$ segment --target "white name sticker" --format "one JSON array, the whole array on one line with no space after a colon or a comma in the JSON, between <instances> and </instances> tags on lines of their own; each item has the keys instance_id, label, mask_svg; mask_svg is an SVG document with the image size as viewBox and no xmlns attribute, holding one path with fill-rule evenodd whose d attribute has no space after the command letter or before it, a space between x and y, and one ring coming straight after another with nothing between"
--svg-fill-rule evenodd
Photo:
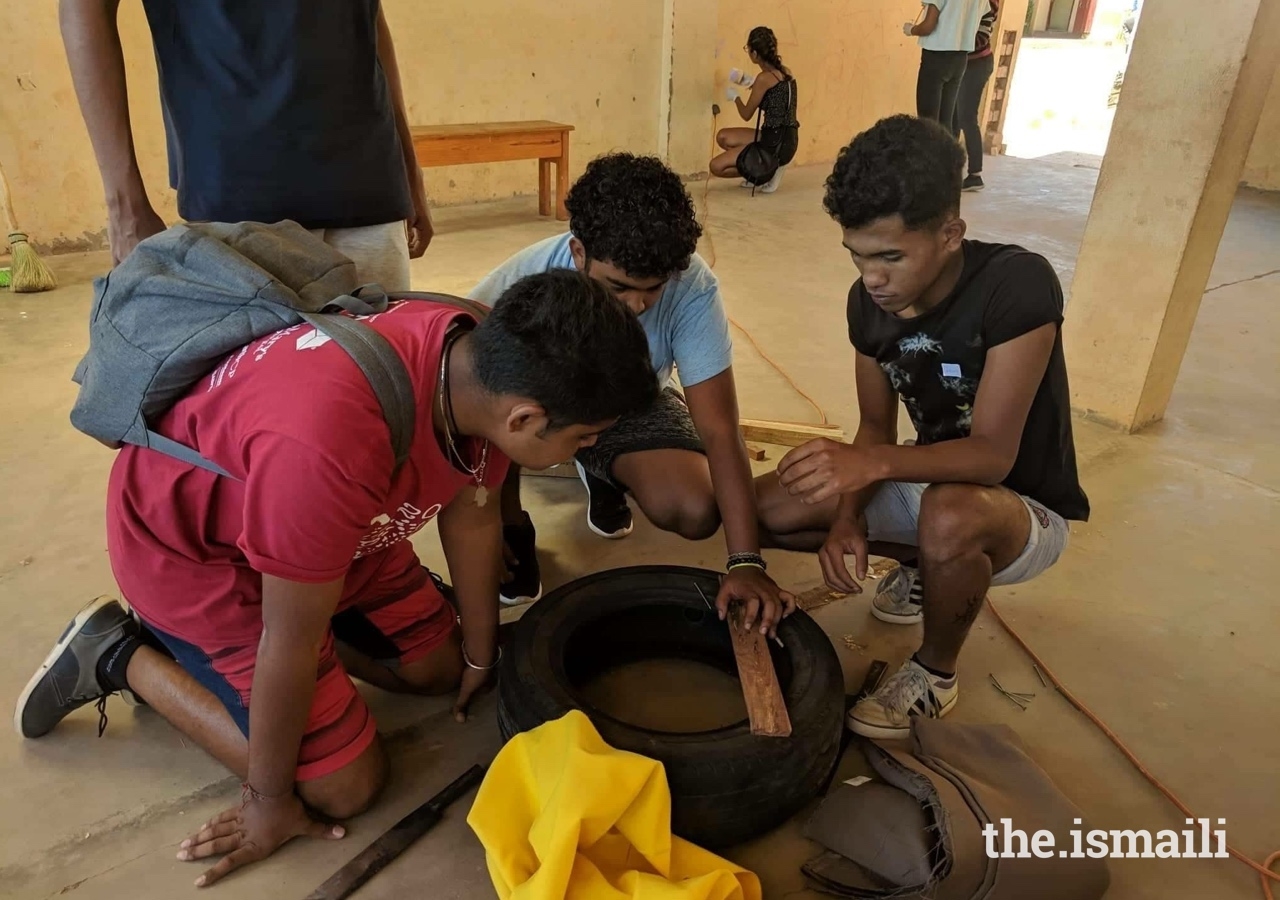
<instances>
[{"instance_id":1,"label":"white name sticker","mask_svg":"<svg viewBox=\"0 0 1280 900\"><path fill-rule=\"evenodd\" d=\"M943 377L953 377L957 378L962 376L961 368L959 364L949 363L942 363L941 368L941 373Z\"/></svg>"}]
</instances>

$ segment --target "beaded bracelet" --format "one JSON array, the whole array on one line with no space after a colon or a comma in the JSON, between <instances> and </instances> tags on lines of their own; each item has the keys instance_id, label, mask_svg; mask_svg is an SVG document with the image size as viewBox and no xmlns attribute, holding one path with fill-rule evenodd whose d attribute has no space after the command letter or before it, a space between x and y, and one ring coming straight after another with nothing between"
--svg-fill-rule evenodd
<instances>
[{"instance_id":1,"label":"beaded bracelet","mask_svg":"<svg viewBox=\"0 0 1280 900\"><path fill-rule=\"evenodd\" d=\"M757 568L763 571L768 569L765 560L759 553L749 552L732 553L728 558L726 570L731 570L738 567L747 566Z\"/></svg>"}]
</instances>

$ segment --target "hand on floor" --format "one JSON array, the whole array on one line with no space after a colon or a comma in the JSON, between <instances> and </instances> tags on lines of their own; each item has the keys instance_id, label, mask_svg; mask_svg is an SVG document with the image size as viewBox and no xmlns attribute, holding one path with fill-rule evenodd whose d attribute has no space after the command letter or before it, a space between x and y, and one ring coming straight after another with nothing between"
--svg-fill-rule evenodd
<instances>
[{"instance_id":1,"label":"hand on floor","mask_svg":"<svg viewBox=\"0 0 1280 900\"><path fill-rule=\"evenodd\" d=\"M478 669L468 666L464 666L458 694L453 709L455 721L463 724L467 719L467 710L472 699L491 685L493 677L496 673L496 669Z\"/></svg>"},{"instance_id":2,"label":"hand on floor","mask_svg":"<svg viewBox=\"0 0 1280 900\"><path fill-rule=\"evenodd\" d=\"M208 887L234 870L267 857L292 838L304 835L333 840L342 838L346 832L342 826L323 823L310 818L300 799L292 792L282 797L266 798L256 794L246 786L241 804L220 814L209 822L196 834L182 843L177 859L194 862L220 853L224 856L195 881L197 887Z\"/></svg>"}]
</instances>

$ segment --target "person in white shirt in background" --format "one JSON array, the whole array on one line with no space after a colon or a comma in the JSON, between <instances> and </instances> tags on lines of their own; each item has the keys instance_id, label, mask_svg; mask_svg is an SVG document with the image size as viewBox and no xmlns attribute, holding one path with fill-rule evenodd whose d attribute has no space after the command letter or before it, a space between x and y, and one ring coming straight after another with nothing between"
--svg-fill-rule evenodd
<instances>
[{"instance_id":1,"label":"person in white shirt in background","mask_svg":"<svg viewBox=\"0 0 1280 900\"><path fill-rule=\"evenodd\" d=\"M938 121L946 126L950 125L970 52L975 49L975 40L981 18L988 7L986 0L922 0L924 14L918 22L904 24L904 34L918 37L921 50L921 60L917 83L917 116Z\"/></svg>"}]
</instances>

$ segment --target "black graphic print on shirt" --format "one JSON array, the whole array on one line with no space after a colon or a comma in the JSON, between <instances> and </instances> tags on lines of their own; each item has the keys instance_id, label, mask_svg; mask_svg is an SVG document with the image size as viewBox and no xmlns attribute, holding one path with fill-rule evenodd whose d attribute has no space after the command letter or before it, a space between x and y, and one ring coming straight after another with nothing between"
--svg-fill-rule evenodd
<instances>
[{"instance_id":1,"label":"black graphic print on shirt","mask_svg":"<svg viewBox=\"0 0 1280 900\"><path fill-rule=\"evenodd\" d=\"M917 433L917 443L926 445L970 436L975 403L989 350L1048 324L1062 324L1063 296L1056 274L1045 258L1016 246L964 241L964 271L950 295L924 315L902 319L876 306L859 280L850 291L848 306L849 337L857 351L876 360L892 388L900 395ZM1089 503L1078 482L1071 424L1069 389L1060 333L1027 417L1017 459L1004 484L1071 519L1088 519Z\"/></svg>"}]
</instances>

